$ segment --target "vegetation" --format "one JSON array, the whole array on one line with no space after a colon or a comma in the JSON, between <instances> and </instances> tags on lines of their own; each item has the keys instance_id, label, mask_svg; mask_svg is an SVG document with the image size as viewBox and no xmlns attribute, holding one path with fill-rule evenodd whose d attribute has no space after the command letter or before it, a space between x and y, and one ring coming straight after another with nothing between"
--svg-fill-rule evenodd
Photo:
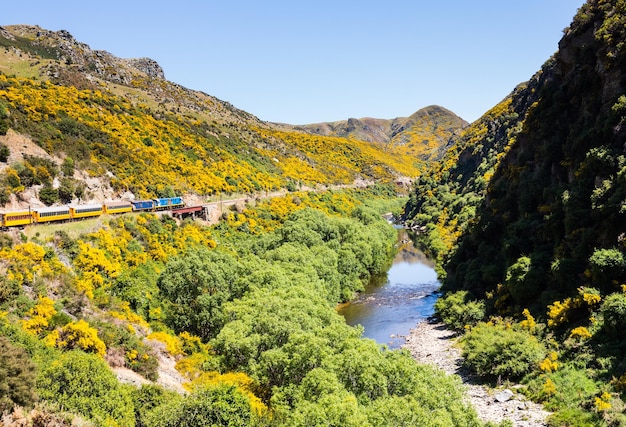
<instances>
[{"instance_id":1,"label":"vegetation","mask_svg":"<svg viewBox=\"0 0 626 427\"><path fill-rule=\"evenodd\" d=\"M385 271L394 253L397 232L380 216L398 202L388 199L394 188L377 185L369 189L319 193L293 192L284 197L258 202L244 210L226 212L222 221L214 227L149 214L114 216L93 231L73 236L63 232L50 233L43 242L37 238L1 250L8 281L15 284L15 291L6 295L0 331L15 348L23 348L24 358L37 367L36 392L28 401L13 398L10 404L62 406L68 419L79 417L104 426L235 425L349 425L386 426L390 417L405 425L427 419L445 426L480 425L473 410L463 403L458 379L447 377L434 369L417 365L407 351L393 351L361 337L361 329L349 327L335 309L338 303L352 297L372 275ZM179 395L150 384L139 389L119 384L109 366L130 368L154 381L158 375L157 349L178 359L177 369L187 380L188 395ZM32 300L26 292L29 285L42 296Z\"/></svg>"},{"instance_id":2,"label":"vegetation","mask_svg":"<svg viewBox=\"0 0 626 427\"><path fill-rule=\"evenodd\" d=\"M397 146L386 151L376 144L277 130L215 101L192 105L198 113L179 114L153 102L144 92L148 78L131 78L135 91L119 97L106 79L70 86L0 73L0 135L12 130L31 136L51 157L26 156L4 168L0 198L3 203L33 187L47 203L82 197L85 190L75 178L83 173L106 178L113 189L147 197L193 192L201 197L236 192L252 194L288 187L288 195L222 212L222 221L214 227L148 214L113 217L82 233L56 232L3 238L1 245L0 315L1 375L9 383L34 384L34 389L0 388L0 403L17 420L20 406L68 419L82 417L98 425L162 426L192 424L291 426L480 425L473 410L463 403L457 380L414 362L406 351L391 351L361 337L361 329L348 327L335 310L337 303L350 299L372 275L385 270L393 253L395 231L379 217L394 205L395 187L378 184L366 190L306 192L306 186L352 183L356 179L392 180L398 174L418 176L403 217L438 264L446 293L436 304L438 316L461 333L466 366L487 381L520 381L524 393L553 411L550 426L625 425L626 373L626 242L623 225L626 208L626 89L623 77L626 2L622 0L589 0L579 11L560 44L560 51L532 78L465 130L440 160L425 166ZM158 378L158 354L174 357L189 394L182 396L152 385L136 389L119 384L107 366L130 368L152 380ZM59 53L22 37L5 44L53 62ZM210 108L228 109L230 121L206 121L203 115ZM0 160L16 154L0 146ZM67 69L60 82L78 78ZM164 94L176 91L161 81ZM15 367L28 367L36 379Z\"/></svg>"},{"instance_id":3,"label":"vegetation","mask_svg":"<svg viewBox=\"0 0 626 427\"><path fill-rule=\"evenodd\" d=\"M515 329L509 324L502 322L481 323L470 330L463 338L463 355L465 365L480 375L494 378L516 380L520 379L546 357L547 350L532 334L520 327Z\"/></svg>"},{"instance_id":4,"label":"vegetation","mask_svg":"<svg viewBox=\"0 0 626 427\"><path fill-rule=\"evenodd\" d=\"M507 99L469 127L442 160L420 176L404 214L427 249L438 258L446 295L436 304L439 315L454 328L465 330L464 353L468 366L491 382L499 377L522 381L528 394L554 412L549 425L624 425L624 389L624 294L626 287L624 220L626 163L623 150L625 114L623 68L626 64L622 42L625 5L624 1L591 1L582 6L560 44L560 49L529 82L517 88ZM485 318L481 319L480 306L485 308Z\"/></svg>"},{"instance_id":5,"label":"vegetation","mask_svg":"<svg viewBox=\"0 0 626 427\"><path fill-rule=\"evenodd\" d=\"M330 137L323 137L293 132L283 132L259 127L217 126L194 118L171 114L158 115L145 104L134 104L124 98L95 89L79 89L0 74L0 101L11 118L11 127L16 131L28 135L49 154L56 157L66 179L61 188L51 187L52 179L60 173L53 161L33 163L33 158L12 165L3 172L2 182L6 191L17 194L33 186L43 185L38 196L47 204L70 198L78 184L72 176L75 167L92 175L106 177L105 181L116 191L130 190L139 197L167 196L171 193L182 194L190 192L206 196L225 193L257 193L281 188L325 184L350 184L357 179L391 180L399 174L410 176L417 174L417 165L407 152L397 147L392 156L378 144Z\"/></svg>"},{"instance_id":6,"label":"vegetation","mask_svg":"<svg viewBox=\"0 0 626 427\"><path fill-rule=\"evenodd\" d=\"M15 404L24 407L29 407L33 405L36 399L34 389L35 375L35 367L24 350L15 346L5 336L0 336L0 413L11 410Z\"/></svg>"},{"instance_id":7,"label":"vegetation","mask_svg":"<svg viewBox=\"0 0 626 427\"><path fill-rule=\"evenodd\" d=\"M104 361L96 356L77 351L71 351L62 355L48 367L42 371L38 380L38 388L41 398L56 402L68 409L92 419L98 424L108 426L134 426L134 420L133 407L129 389L119 384L117 380Z\"/></svg>"},{"instance_id":8,"label":"vegetation","mask_svg":"<svg viewBox=\"0 0 626 427\"><path fill-rule=\"evenodd\" d=\"M486 313L484 301L479 301L475 299L470 299L470 294L466 291L458 291L441 297L435 303L435 308L436 312L447 325L454 330L461 331L468 327L474 326L485 317Z\"/></svg>"}]
</instances>

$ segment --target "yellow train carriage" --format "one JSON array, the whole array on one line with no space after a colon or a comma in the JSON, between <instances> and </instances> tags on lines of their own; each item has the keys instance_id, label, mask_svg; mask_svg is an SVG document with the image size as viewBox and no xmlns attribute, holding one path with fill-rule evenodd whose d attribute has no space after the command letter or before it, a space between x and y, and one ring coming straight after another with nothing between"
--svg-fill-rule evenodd
<instances>
[{"instance_id":1,"label":"yellow train carriage","mask_svg":"<svg viewBox=\"0 0 626 427\"><path fill-rule=\"evenodd\" d=\"M67 206L56 206L58 207L33 208L33 219L35 223L41 223L59 221L65 221L71 218L70 208Z\"/></svg>"},{"instance_id":2,"label":"yellow train carriage","mask_svg":"<svg viewBox=\"0 0 626 427\"><path fill-rule=\"evenodd\" d=\"M132 204L129 202L105 202L103 206L104 213L109 214L119 214L123 213L132 212Z\"/></svg>"},{"instance_id":3,"label":"yellow train carriage","mask_svg":"<svg viewBox=\"0 0 626 427\"><path fill-rule=\"evenodd\" d=\"M24 210L22 211L0 212L0 225L3 227L7 227L28 225L33 222L33 212L30 210Z\"/></svg>"},{"instance_id":4,"label":"yellow train carriage","mask_svg":"<svg viewBox=\"0 0 626 427\"><path fill-rule=\"evenodd\" d=\"M79 219L92 217L99 216L103 214L103 205L80 205L78 206L69 206L71 217L73 219Z\"/></svg>"}]
</instances>

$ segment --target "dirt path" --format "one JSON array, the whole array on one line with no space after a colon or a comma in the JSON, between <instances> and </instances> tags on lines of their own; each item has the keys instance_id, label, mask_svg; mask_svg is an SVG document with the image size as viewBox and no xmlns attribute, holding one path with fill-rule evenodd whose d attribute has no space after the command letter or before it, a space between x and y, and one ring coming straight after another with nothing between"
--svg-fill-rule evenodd
<instances>
[{"instance_id":1,"label":"dirt path","mask_svg":"<svg viewBox=\"0 0 626 427\"><path fill-rule=\"evenodd\" d=\"M494 389L476 383L470 374L461 368L461 350L456 344L456 335L442 324L429 321L420 322L410 333L403 347L408 349L417 361L434 365L451 375L459 375L466 387L466 395L469 402L473 405L482 421L499 423L505 420L511 421L515 427L527 427L546 426L546 420L550 413L544 410L541 405L536 404L528 400L522 395L514 390L501 388Z\"/></svg>"}]
</instances>

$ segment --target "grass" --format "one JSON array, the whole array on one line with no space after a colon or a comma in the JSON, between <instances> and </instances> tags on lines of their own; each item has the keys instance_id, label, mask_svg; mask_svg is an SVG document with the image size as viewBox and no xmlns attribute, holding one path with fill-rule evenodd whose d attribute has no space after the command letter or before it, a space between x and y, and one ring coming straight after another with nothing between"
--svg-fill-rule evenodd
<instances>
[{"instance_id":1,"label":"grass","mask_svg":"<svg viewBox=\"0 0 626 427\"><path fill-rule=\"evenodd\" d=\"M24 233L29 239L36 238L42 241L45 241L53 237L57 231L63 231L68 234L70 238L75 239L84 234L94 232L103 227L110 217L109 215L103 215L103 216L76 221L56 223L31 225L24 228Z\"/></svg>"}]
</instances>

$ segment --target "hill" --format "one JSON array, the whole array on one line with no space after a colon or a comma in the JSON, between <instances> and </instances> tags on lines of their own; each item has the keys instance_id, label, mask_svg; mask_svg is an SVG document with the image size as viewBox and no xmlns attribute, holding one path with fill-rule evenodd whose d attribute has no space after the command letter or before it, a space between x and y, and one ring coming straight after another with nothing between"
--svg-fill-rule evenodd
<instances>
[{"instance_id":1,"label":"hill","mask_svg":"<svg viewBox=\"0 0 626 427\"><path fill-rule=\"evenodd\" d=\"M294 130L301 130L308 133L327 136L334 136L379 143L388 147L401 147L415 157L425 160L438 159L444 153L445 149L452 139L460 133L463 128L467 126L467 122L445 108L438 106L429 106L419 110L410 116L387 120L387 119L364 118L358 119L352 118L342 121L293 126Z\"/></svg>"},{"instance_id":2,"label":"hill","mask_svg":"<svg viewBox=\"0 0 626 427\"><path fill-rule=\"evenodd\" d=\"M466 338L468 364L488 378L510 375L524 378L530 396L544 402L555 414L552 425L569 425L570 420L597 425L615 425L625 422L620 414L624 375L624 285L626 281L626 179L626 106L625 53L626 3L622 1L591 1L581 7L559 44L559 51L526 83L518 87L504 101L470 126L434 168L420 177L405 213L408 222L439 261L447 295L439 305L439 312L452 326L471 329ZM504 369L492 351L504 341L515 333L528 351L540 339L549 351L514 374L512 365ZM507 359L524 360L529 354L509 353Z\"/></svg>"},{"instance_id":3,"label":"hill","mask_svg":"<svg viewBox=\"0 0 626 427\"><path fill-rule=\"evenodd\" d=\"M449 124L452 114L440 108L431 108L404 121L419 141L406 140L403 133L394 133L394 143L388 144L330 135L313 135L287 127L263 122L254 116L210 95L183 87L165 79L165 73L157 63L149 58L121 59L107 52L94 50L76 40L66 31L50 31L34 26L17 25L0 28L0 143L10 152L0 182L0 204L24 205L45 186L47 195L58 193L63 203L109 198L166 196L179 193L200 199L219 194L263 192L283 188L312 187L332 184L351 185L355 182L392 181L401 176L412 178L418 174L424 162L415 155L425 146L430 156L436 154L454 127L463 125L460 119ZM23 158L13 143L25 137L48 155ZM56 201L53 197L43 202L49 204Z\"/></svg>"}]
</instances>

